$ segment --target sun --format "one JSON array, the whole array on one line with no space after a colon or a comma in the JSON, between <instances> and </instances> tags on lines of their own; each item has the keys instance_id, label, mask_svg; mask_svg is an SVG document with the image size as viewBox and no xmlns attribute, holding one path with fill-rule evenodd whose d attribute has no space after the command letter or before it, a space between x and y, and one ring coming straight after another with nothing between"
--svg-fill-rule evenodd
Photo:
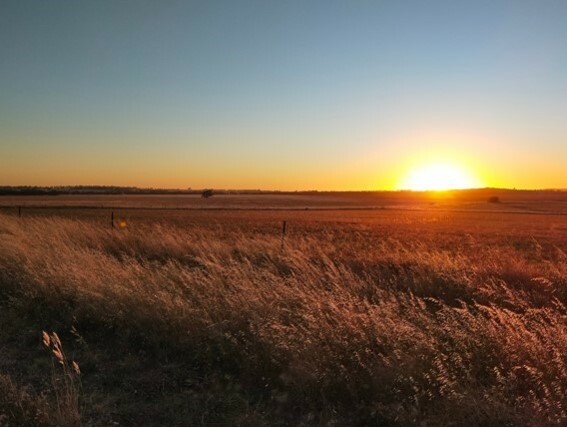
<instances>
[{"instance_id":1,"label":"sun","mask_svg":"<svg viewBox=\"0 0 567 428\"><path fill-rule=\"evenodd\" d=\"M424 165L412 169L402 181L398 187L404 190L424 191L429 190L441 191L445 190L475 188L481 187L479 181L465 168L457 164L444 162L437 162Z\"/></svg>"}]
</instances>

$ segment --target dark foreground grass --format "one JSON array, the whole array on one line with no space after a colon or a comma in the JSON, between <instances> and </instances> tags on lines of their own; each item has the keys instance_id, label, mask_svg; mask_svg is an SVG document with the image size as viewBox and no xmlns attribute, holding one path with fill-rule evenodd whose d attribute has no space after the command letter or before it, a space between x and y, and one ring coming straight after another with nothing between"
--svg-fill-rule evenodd
<instances>
[{"instance_id":1,"label":"dark foreground grass","mask_svg":"<svg viewBox=\"0 0 567 428\"><path fill-rule=\"evenodd\" d=\"M468 216L378 213L379 219L315 222L297 217L282 250L280 235L269 233L259 214L253 219L222 213L216 220L187 227L151 218L120 231L98 223L54 217L20 219L3 214L0 221L0 421L12 425L81 424L92 425L383 425L565 425L567 421L567 321L567 241L560 217L547 227L536 221L550 221L550 217L483 218L482 228ZM70 368L73 360L78 361L82 375L71 378L78 398L69 408L60 406L65 367ZM42 344L42 331L57 332L66 352L65 365L58 364Z\"/></svg>"}]
</instances>

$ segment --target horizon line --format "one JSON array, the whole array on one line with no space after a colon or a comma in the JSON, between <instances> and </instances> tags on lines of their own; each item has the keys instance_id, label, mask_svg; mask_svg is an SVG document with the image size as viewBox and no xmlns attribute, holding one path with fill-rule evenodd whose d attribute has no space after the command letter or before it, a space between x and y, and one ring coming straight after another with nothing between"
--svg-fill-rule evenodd
<instances>
[{"instance_id":1,"label":"horizon line","mask_svg":"<svg viewBox=\"0 0 567 428\"><path fill-rule=\"evenodd\" d=\"M170 193L174 192L185 193L198 193L207 190L211 190L219 192L268 193L373 193L377 192L396 193L402 192L423 193L428 193L430 192L439 193L459 191L478 191L482 190L505 191L567 191L567 187L539 188L494 187L455 188L439 190L431 189L414 190L410 189L383 189L361 190L352 189L350 190L330 190L308 189L283 190L275 189L247 188L238 189L236 188L216 188L212 187L194 188L145 187L118 185L79 184L71 185L54 185L50 186L42 185L0 185L0 189L8 189L12 190L23 189L52 190L76 190L80 189L89 190L103 190L107 189L122 190L133 190L141 192L159 192Z\"/></svg>"}]
</instances>

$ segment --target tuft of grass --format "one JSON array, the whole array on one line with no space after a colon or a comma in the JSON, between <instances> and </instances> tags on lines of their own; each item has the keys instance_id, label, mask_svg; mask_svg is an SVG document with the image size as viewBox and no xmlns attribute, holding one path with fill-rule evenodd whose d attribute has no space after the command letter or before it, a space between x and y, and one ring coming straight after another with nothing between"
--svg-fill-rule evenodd
<instances>
[{"instance_id":1,"label":"tuft of grass","mask_svg":"<svg viewBox=\"0 0 567 428\"><path fill-rule=\"evenodd\" d=\"M79 404L81 385L80 377L81 373L79 365L75 360L69 361L65 354L61 341L57 333L53 332L51 335L44 331L42 333L42 340L43 346L51 353L51 384L55 400L53 411L51 413L51 419L57 425L68 425L75 426L80 425L81 421L80 402Z\"/></svg>"}]
</instances>

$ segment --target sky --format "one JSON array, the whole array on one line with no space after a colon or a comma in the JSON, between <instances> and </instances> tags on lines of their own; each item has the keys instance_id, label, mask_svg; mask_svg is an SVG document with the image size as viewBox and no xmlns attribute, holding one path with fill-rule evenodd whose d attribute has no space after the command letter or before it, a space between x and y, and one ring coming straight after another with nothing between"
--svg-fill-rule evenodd
<instances>
[{"instance_id":1,"label":"sky","mask_svg":"<svg viewBox=\"0 0 567 428\"><path fill-rule=\"evenodd\" d=\"M412 171L439 162L456 165L475 177L479 186L521 188L567 188L567 1L537 1L287 0L238 1L116 0L1 0L0 5L0 185L123 185L144 187L291 190L396 190Z\"/></svg>"}]
</instances>

